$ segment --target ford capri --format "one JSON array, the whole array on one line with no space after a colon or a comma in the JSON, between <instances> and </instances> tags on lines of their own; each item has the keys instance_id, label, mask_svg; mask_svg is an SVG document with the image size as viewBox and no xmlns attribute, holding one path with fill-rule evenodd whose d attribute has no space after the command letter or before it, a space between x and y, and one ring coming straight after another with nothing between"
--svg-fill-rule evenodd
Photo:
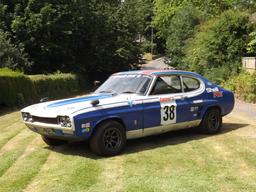
<instances>
[{"instance_id":1,"label":"ford capri","mask_svg":"<svg viewBox=\"0 0 256 192\"><path fill-rule=\"evenodd\" d=\"M234 104L234 96L232 92L224 89L198 74L192 72L173 70L144 70L138 71L119 72L112 75L92 94L76 98L43 102L29 106L21 110L22 118L26 126L33 131L40 134L42 138L48 145L53 146L58 145L73 140L87 140L92 151L98 155L107 156L112 156L121 153L125 146L128 139L133 139L180 129L195 128L204 133L211 134L219 132L222 126L222 117L228 114L232 111Z\"/></svg>"}]
</instances>

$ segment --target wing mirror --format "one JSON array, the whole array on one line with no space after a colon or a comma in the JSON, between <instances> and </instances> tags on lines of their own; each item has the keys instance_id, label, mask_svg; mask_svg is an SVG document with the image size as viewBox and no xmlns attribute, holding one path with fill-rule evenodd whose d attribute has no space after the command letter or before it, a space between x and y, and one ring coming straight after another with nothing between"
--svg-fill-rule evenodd
<instances>
[{"instance_id":1,"label":"wing mirror","mask_svg":"<svg viewBox=\"0 0 256 192\"><path fill-rule=\"evenodd\" d=\"M48 97L44 97L40 99L40 103L48 101L50 99Z\"/></svg>"},{"instance_id":2,"label":"wing mirror","mask_svg":"<svg viewBox=\"0 0 256 192\"><path fill-rule=\"evenodd\" d=\"M94 82L94 86L97 87L99 87L101 85L101 81L95 80Z\"/></svg>"}]
</instances>

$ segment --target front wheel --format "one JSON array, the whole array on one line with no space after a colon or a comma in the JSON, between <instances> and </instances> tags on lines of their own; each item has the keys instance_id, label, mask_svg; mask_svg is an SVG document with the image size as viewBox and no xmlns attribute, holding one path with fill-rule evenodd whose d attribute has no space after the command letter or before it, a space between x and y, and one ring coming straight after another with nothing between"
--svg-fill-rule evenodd
<instances>
[{"instance_id":1,"label":"front wheel","mask_svg":"<svg viewBox=\"0 0 256 192\"><path fill-rule=\"evenodd\" d=\"M212 108L212 109L207 110L201 123L199 126L199 128L200 132L208 134L214 134L220 131L222 126L222 118L220 110L216 108Z\"/></svg>"},{"instance_id":2,"label":"front wheel","mask_svg":"<svg viewBox=\"0 0 256 192\"><path fill-rule=\"evenodd\" d=\"M93 152L99 155L104 156L113 156L118 154L122 151L126 144L126 136L124 127L119 122L113 121L108 121L98 126L91 139L90 140L90 147Z\"/></svg>"}]
</instances>

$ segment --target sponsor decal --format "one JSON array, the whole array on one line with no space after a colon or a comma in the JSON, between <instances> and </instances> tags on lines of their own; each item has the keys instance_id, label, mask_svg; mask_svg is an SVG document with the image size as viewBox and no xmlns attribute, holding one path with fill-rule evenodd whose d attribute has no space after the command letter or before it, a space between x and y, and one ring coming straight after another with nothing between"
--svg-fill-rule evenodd
<instances>
[{"instance_id":1,"label":"sponsor decal","mask_svg":"<svg viewBox=\"0 0 256 192\"><path fill-rule=\"evenodd\" d=\"M166 102L170 102L174 100L171 98L160 98L160 102L162 103Z\"/></svg>"},{"instance_id":2,"label":"sponsor decal","mask_svg":"<svg viewBox=\"0 0 256 192\"><path fill-rule=\"evenodd\" d=\"M91 129L90 123L84 123L86 124L81 124L82 132L90 132L90 127Z\"/></svg>"},{"instance_id":3,"label":"sponsor decal","mask_svg":"<svg viewBox=\"0 0 256 192\"><path fill-rule=\"evenodd\" d=\"M127 101L129 106L132 107L133 105L133 100L129 100Z\"/></svg>"},{"instance_id":4,"label":"sponsor decal","mask_svg":"<svg viewBox=\"0 0 256 192\"><path fill-rule=\"evenodd\" d=\"M84 123L86 124L81 124L81 128L85 128L83 129L90 127L90 123Z\"/></svg>"},{"instance_id":5,"label":"sponsor decal","mask_svg":"<svg viewBox=\"0 0 256 192\"><path fill-rule=\"evenodd\" d=\"M217 92L219 91L218 87L213 87L215 88L206 88L206 92L208 93Z\"/></svg>"},{"instance_id":6,"label":"sponsor decal","mask_svg":"<svg viewBox=\"0 0 256 192\"><path fill-rule=\"evenodd\" d=\"M216 98L223 97L223 92L218 90L220 89L217 87L213 87L215 88L206 88L206 92L209 93L213 93L213 97Z\"/></svg>"},{"instance_id":7,"label":"sponsor decal","mask_svg":"<svg viewBox=\"0 0 256 192\"><path fill-rule=\"evenodd\" d=\"M194 107L190 107L190 111L193 112L195 112L199 110L199 107L197 106L192 106Z\"/></svg>"},{"instance_id":8,"label":"sponsor decal","mask_svg":"<svg viewBox=\"0 0 256 192\"><path fill-rule=\"evenodd\" d=\"M217 92L213 92L213 97L216 98L223 97L223 93L220 91L215 91Z\"/></svg>"}]
</instances>

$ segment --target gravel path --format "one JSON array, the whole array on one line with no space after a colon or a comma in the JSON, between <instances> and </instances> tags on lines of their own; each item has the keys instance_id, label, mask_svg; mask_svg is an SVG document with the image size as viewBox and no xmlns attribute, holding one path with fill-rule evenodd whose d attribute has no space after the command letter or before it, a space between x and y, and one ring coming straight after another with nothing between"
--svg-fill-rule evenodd
<instances>
[{"instance_id":1,"label":"gravel path","mask_svg":"<svg viewBox=\"0 0 256 192\"><path fill-rule=\"evenodd\" d=\"M256 120L256 104L249 103L243 102L245 101L241 101L237 99L236 99L235 103L235 107L234 107L233 111L237 113L241 113L246 116L250 118L253 118L253 120Z\"/></svg>"}]
</instances>

